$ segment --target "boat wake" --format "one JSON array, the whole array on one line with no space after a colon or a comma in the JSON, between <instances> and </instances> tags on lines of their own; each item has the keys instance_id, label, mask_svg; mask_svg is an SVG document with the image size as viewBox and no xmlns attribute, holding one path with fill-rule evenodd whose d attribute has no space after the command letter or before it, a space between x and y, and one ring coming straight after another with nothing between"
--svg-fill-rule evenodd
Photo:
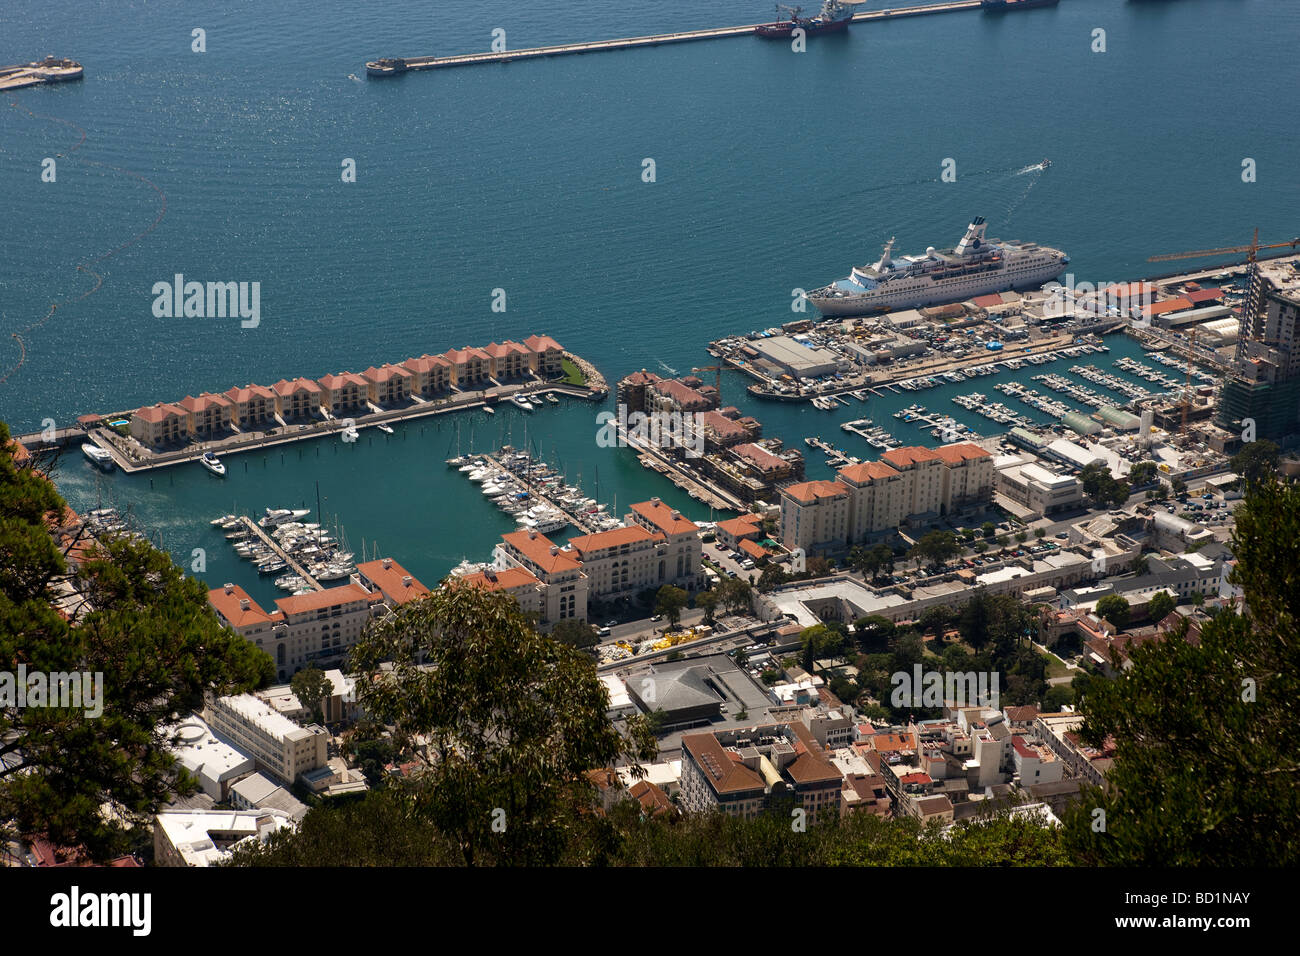
<instances>
[{"instance_id":1,"label":"boat wake","mask_svg":"<svg viewBox=\"0 0 1300 956\"><path fill-rule=\"evenodd\" d=\"M659 367L665 371L670 375L676 376L678 371L670 367L665 363L660 360L656 360L658 363Z\"/></svg>"}]
</instances>

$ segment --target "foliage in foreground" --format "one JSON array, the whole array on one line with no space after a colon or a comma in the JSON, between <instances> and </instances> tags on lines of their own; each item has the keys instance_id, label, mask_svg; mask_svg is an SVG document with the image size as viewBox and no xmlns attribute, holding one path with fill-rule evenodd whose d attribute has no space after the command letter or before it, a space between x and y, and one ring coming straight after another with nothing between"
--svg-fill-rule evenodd
<instances>
[{"instance_id":1,"label":"foliage in foreground","mask_svg":"<svg viewBox=\"0 0 1300 956\"><path fill-rule=\"evenodd\" d=\"M1293 865L1300 860L1300 735L1295 734L1294 711L1300 688L1300 486L1266 482L1254 485L1237 513L1233 550L1239 562L1230 579L1245 591L1244 612L1222 611L1205 623L1195 644L1182 633L1135 648L1130 656L1134 666L1113 681L1090 681L1082 705L1085 738L1096 744L1112 736L1116 749L1106 794L1095 792L1066 819L1070 854L1081 863L1119 865Z\"/></svg>"},{"instance_id":2,"label":"foliage in foreground","mask_svg":"<svg viewBox=\"0 0 1300 956\"><path fill-rule=\"evenodd\" d=\"M236 692L260 685L273 670L269 657L241 637L223 628L209 609L202 583L185 577L169 556L142 542L119 537L96 547L83 558L76 581L85 602L72 601L60 586L70 567L46 523L61 524L66 506L47 477L15 462L6 425L0 422L0 671L102 673L102 714L88 714L86 707L21 707L0 705L0 818L25 837L45 833L57 846L81 847L96 860L110 858L131 848L130 824L143 824L173 796L194 789L193 781L176 774L167 725L202 705L205 692ZM54 610L62 597L68 618Z\"/></svg>"},{"instance_id":3,"label":"foliage in foreground","mask_svg":"<svg viewBox=\"0 0 1300 956\"><path fill-rule=\"evenodd\" d=\"M883 820L864 813L795 831L789 818L771 814L747 821L722 815L642 819L638 805L631 801L618 804L607 817L588 812L578 814L555 864L573 866L629 866L753 867L776 866L1068 866L1059 830L1005 817L957 825L946 837L938 825L923 827L915 820ZM421 814L414 800L399 790L383 789L351 804L311 810L298 833L280 832L266 845L239 848L231 866L439 866L463 864L459 846ZM502 835L480 844L477 862L507 865L518 863Z\"/></svg>"}]
</instances>

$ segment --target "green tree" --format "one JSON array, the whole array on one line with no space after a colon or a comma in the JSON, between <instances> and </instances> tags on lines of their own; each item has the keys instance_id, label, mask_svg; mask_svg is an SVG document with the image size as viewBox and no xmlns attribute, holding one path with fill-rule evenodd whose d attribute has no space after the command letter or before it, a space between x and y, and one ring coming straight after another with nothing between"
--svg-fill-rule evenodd
<instances>
[{"instance_id":1,"label":"green tree","mask_svg":"<svg viewBox=\"0 0 1300 956\"><path fill-rule=\"evenodd\" d=\"M1244 591L1243 613L1225 609L1201 626L1197 643L1187 640L1185 628L1130 649L1131 667L1111 680L1091 680L1081 706L1085 721L1080 733L1091 744L1113 741L1114 754L1105 792L1091 791L1076 812L1064 818L1068 850L1081 865L1156 866L1294 866L1300 859L1300 739L1294 732L1294 702L1300 699L1300 666L1295 635L1300 632L1300 487L1265 481L1253 487L1237 512L1232 550L1238 562L1229 579ZM1104 812L1105 832L1095 831L1096 809ZM1207 785L1206 766L1214 766L1213 785Z\"/></svg>"},{"instance_id":2,"label":"green tree","mask_svg":"<svg viewBox=\"0 0 1300 956\"><path fill-rule=\"evenodd\" d=\"M790 575L780 564L770 563L764 567L757 584L757 588L760 592L767 593L788 582Z\"/></svg>"},{"instance_id":3,"label":"green tree","mask_svg":"<svg viewBox=\"0 0 1300 956\"><path fill-rule=\"evenodd\" d=\"M102 685L92 676L80 706L16 707L16 700L0 701L0 819L24 836L46 834L55 845L83 848L98 861L126 852L131 843L130 827L147 827L151 817L175 795L193 793L197 783L180 769L170 751L176 718L202 708L205 694L235 693L264 685L275 672L269 657L241 637L222 627L210 608L203 583L185 576L167 555L136 539L108 535L95 545L81 531L57 543L48 529L66 524L65 504L50 481L32 468L33 460L16 463L7 427L0 422L0 671L102 673ZM72 544L90 549L81 559L71 594L61 589ZM57 600L69 617L54 609Z\"/></svg>"},{"instance_id":4,"label":"green tree","mask_svg":"<svg viewBox=\"0 0 1300 956\"><path fill-rule=\"evenodd\" d=\"M1061 711L1063 707L1072 703L1074 696L1070 686L1058 684L1051 686L1043 698L1043 711L1051 713L1056 713Z\"/></svg>"},{"instance_id":5,"label":"green tree","mask_svg":"<svg viewBox=\"0 0 1300 956\"><path fill-rule=\"evenodd\" d=\"M722 603L730 613L741 613L748 612L751 606L752 584L740 578L729 578L722 581L718 587Z\"/></svg>"},{"instance_id":6,"label":"green tree","mask_svg":"<svg viewBox=\"0 0 1300 956\"><path fill-rule=\"evenodd\" d=\"M950 531L934 530L927 533L915 543L908 553L908 557L920 561L925 561L930 567L938 567L948 560L961 553L961 547L958 543L954 534Z\"/></svg>"},{"instance_id":7,"label":"green tree","mask_svg":"<svg viewBox=\"0 0 1300 956\"><path fill-rule=\"evenodd\" d=\"M1041 539L1045 537L1045 529L1042 527L1036 527L1033 532L1035 539Z\"/></svg>"},{"instance_id":8,"label":"green tree","mask_svg":"<svg viewBox=\"0 0 1300 956\"><path fill-rule=\"evenodd\" d=\"M661 614L667 617L671 626L675 628L680 622L682 610L689 605L689 594L684 590L672 585L664 585L658 590L655 607L656 613Z\"/></svg>"},{"instance_id":9,"label":"green tree","mask_svg":"<svg viewBox=\"0 0 1300 956\"><path fill-rule=\"evenodd\" d=\"M313 664L295 673L290 681L290 688L301 704L311 710L313 719L318 723L323 723L323 712L322 705L325 699L331 697L335 691L333 685L322 670Z\"/></svg>"},{"instance_id":10,"label":"green tree","mask_svg":"<svg viewBox=\"0 0 1300 956\"><path fill-rule=\"evenodd\" d=\"M987 521L982 524L981 528L982 534L984 538L992 538L996 532L996 525L991 521Z\"/></svg>"},{"instance_id":11,"label":"green tree","mask_svg":"<svg viewBox=\"0 0 1300 956\"><path fill-rule=\"evenodd\" d=\"M570 646L582 649L593 647L599 643L598 629L585 620L571 619L566 619L556 623L550 633L552 639Z\"/></svg>"},{"instance_id":12,"label":"green tree","mask_svg":"<svg viewBox=\"0 0 1300 956\"><path fill-rule=\"evenodd\" d=\"M1128 474L1128 480L1131 485L1138 486L1148 483L1156 478L1157 468L1155 461L1145 460L1133 464L1130 468Z\"/></svg>"},{"instance_id":13,"label":"green tree","mask_svg":"<svg viewBox=\"0 0 1300 956\"><path fill-rule=\"evenodd\" d=\"M1112 624L1118 630L1123 630L1128 624L1130 617L1130 603L1122 595L1110 594L1103 597L1097 602L1096 609L1098 615Z\"/></svg>"},{"instance_id":14,"label":"green tree","mask_svg":"<svg viewBox=\"0 0 1300 956\"><path fill-rule=\"evenodd\" d=\"M1185 481L1179 477L1173 477L1170 482L1172 494L1176 497L1181 497L1187 493L1188 487Z\"/></svg>"},{"instance_id":15,"label":"green tree","mask_svg":"<svg viewBox=\"0 0 1300 956\"><path fill-rule=\"evenodd\" d=\"M1028 538L1028 533L1024 530L1018 530L1015 535L1015 539L1017 543L1024 544Z\"/></svg>"},{"instance_id":16,"label":"green tree","mask_svg":"<svg viewBox=\"0 0 1300 956\"><path fill-rule=\"evenodd\" d=\"M864 651L873 650L883 650L888 644L895 632L895 624L890 620L880 615L872 615L856 620L854 626L855 638Z\"/></svg>"},{"instance_id":17,"label":"green tree","mask_svg":"<svg viewBox=\"0 0 1300 956\"><path fill-rule=\"evenodd\" d=\"M1151 598L1148 604L1148 616L1154 621L1162 620L1176 608L1176 600L1167 592L1162 590L1155 593Z\"/></svg>"},{"instance_id":18,"label":"green tree","mask_svg":"<svg viewBox=\"0 0 1300 956\"><path fill-rule=\"evenodd\" d=\"M352 653L352 665L358 672L358 703L376 722L393 727L397 746L413 748L428 767L409 783L413 811L453 842L466 866L481 862L544 864L560 859L578 807L590 802L593 792L584 775L588 770L613 765L621 756L636 761L652 759L658 748L647 720L635 716L626 721L626 738L607 720L608 696L586 654L537 633L510 595L452 584L375 621Z\"/></svg>"},{"instance_id":19,"label":"green tree","mask_svg":"<svg viewBox=\"0 0 1300 956\"><path fill-rule=\"evenodd\" d=\"M712 627L716 622L716 611L720 601L718 593L714 588L696 595L696 606L704 611L704 623Z\"/></svg>"},{"instance_id":20,"label":"green tree","mask_svg":"<svg viewBox=\"0 0 1300 956\"><path fill-rule=\"evenodd\" d=\"M1278 445L1267 439L1261 439L1244 445L1230 460L1230 466L1234 472L1239 473L1248 484L1258 483L1275 476L1280 458Z\"/></svg>"}]
</instances>

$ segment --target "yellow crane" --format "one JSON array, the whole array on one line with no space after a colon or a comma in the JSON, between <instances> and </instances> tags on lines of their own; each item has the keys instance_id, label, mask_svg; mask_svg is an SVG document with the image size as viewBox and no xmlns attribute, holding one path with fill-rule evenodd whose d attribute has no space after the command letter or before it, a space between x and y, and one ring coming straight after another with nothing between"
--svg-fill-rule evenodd
<instances>
[{"instance_id":1,"label":"yellow crane","mask_svg":"<svg viewBox=\"0 0 1300 956\"><path fill-rule=\"evenodd\" d=\"M1234 254L1246 253L1249 272L1249 280L1253 280L1259 250L1285 248L1295 249L1300 246L1300 236L1284 243L1259 244L1258 228L1255 228L1251 244L1160 255L1148 257L1148 262L1160 262ZM1192 370L1192 359L1195 353L1196 329L1190 332L1190 348L1188 366L1182 405L1182 432L1186 434L1190 400L1190 382Z\"/></svg>"},{"instance_id":2,"label":"yellow crane","mask_svg":"<svg viewBox=\"0 0 1300 956\"><path fill-rule=\"evenodd\" d=\"M721 392L720 386L722 366L714 366L698 367L691 370L693 374L698 372L715 371L715 383L716 393L718 397L719 407L722 407Z\"/></svg>"},{"instance_id":3,"label":"yellow crane","mask_svg":"<svg viewBox=\"0 0 1300 956\"><path fill-rule=\"evenodd\" d=\"M1199 258L1220 255L1247 253L1247 262L1253 266L1256 261L1258 251L1266 249L1285 248L1296 249L1300 244L1300 237L1284 242L1260 245L1258 238L1258 229L1255 228L1253 241L1247 245L1160 255L1149 257L1147 261L1152 262L1170 261L1193 258Z\"/></svg>"}]
</instances>

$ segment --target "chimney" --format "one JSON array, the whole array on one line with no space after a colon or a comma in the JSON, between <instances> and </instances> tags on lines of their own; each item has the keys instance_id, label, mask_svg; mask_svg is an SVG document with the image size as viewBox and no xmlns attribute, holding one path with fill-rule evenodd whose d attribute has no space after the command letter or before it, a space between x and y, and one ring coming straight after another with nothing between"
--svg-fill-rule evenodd
<instances>
[{"instance_id":1,"label":"chimney","mask_svg":"<svg viewBox=\"0 0 1300 956\"><path fill-rule=\"evenodd\" d=\"M497 579L497 573L495 569L488 568L485 572L485 576L487 580L495 582Z\"/></svg>"},{"instance_id":2,"label":"chimney","mask_svg":"<svg viewBox=\"0 0 1300 956\"><path fill-rule=\"evenodd\" d=\"M243 611L248 611L250 608L250 599L244 598L240 600L240 609Z\"/></svg>"},{"instance_id":3,"label":"chimney","mask_svg":"<svg viewBox=\"0 0 1300 956\"><path fill-rule=\"evenodd\" d=\"M538 532L534 529L530 529L529 534L529 540L535 540L538 536Z\"/></svg>"},{"instance_id":4,"label":"chimney","mask_svg":"<svg viewBox=\"0 0 1300 956\"><path fill-rule=\"evenodd\" d=\"M662 500L658 497L654 497L650 500L656 505L658 505L661 501Z\"/></svg>"},{"instance_id":5,"label":"chimney","mask_svg":"<svg viewBox=\"0 0 1300 956\"><path fill-rule=\"evenodd\" d=\"M674 519L679 519L682 517L680 511L673 510L671 513L671 517Z\"/></svg>"},{"instance_id":6,"label":"chimney","mask_svg":"<svg viewBox=\"0 0 1300 956\"><path fill-rule=\"evenodd\" d=\"M405 587L410 587L412 584L412 578L409 574L402 577L402 585Z\"/></svg>"},{"instance_id":7,"label":"chimney","mask_svg":"<svg viewBox=\"0 0 1300 956\"><path fill-rule=\"evenodd\" d=\"M553 556L558 555L559 551L558 546L552 545L550 549L550 554Z\"/></svg>"},{"instance_id":8,"label":"chimney","mask_svg":"<svg viewBox=\"0 0 1300 956\"><path fill-rule=\"evenodd\" d=\"M392 558L384 557L381 562L382 568L386 570L390 568L392 563Z\"/></svg>"},{"instance_id":9,"label":"chimney","mask_svg":"<svg viewBox=\"0 0 1300 956\"><path fill-rule=\"evenodd\" d=\"M233 593L234 585L231 583L224 583L224 594L229 595Z\"/></svg>"}]
</instances>

